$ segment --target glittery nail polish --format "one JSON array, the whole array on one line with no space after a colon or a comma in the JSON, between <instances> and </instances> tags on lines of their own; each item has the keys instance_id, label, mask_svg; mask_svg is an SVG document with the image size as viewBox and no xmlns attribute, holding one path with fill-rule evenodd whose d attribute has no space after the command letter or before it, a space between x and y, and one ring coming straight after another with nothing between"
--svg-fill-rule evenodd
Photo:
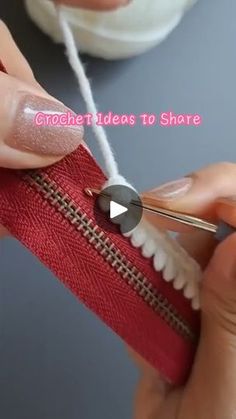
<instances>
[{"instance_id":1,"label":"glittery nail polish","mask_svg":"<svg viewBox=\"0 0 236 419\"><path fill-rule=\"evenodd\" d=\"M36 123L36 115L46 116L45 115L53 116L65 114L76 115L61 103L46 98L18 91L12 100L11 113L9 120L9 126L4 139L5 144L13 148L23 151L29 152L40 155L55 156L62 156L68 154L76 149L83 139L83 127L79 125L55 125L42 123L41 125Z\"/></svg>"}]
</instances>

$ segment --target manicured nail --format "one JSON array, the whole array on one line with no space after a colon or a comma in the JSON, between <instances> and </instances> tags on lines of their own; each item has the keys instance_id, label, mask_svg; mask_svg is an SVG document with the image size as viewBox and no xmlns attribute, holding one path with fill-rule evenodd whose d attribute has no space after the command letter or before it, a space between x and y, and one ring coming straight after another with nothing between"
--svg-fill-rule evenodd
<instances>
[{"instance_id":1,"label":"manicured nail","mask_svg":"<svg viewBox=\"0 0 236 419\"><path fill-rule=\"evenodd\" d=\"M3 141L9 146L15 149L41 155L54 156L62 156L68 154L76 149L83 139L83 127L78 125L69 125L65 126L61 125L44 124L40 125L36 124L35 118L38 113L51 116L56 114L58 115L70 113L74 115L67 107L60 103L46 98L26 93L20 91L11 96L11 101L8 101L8 106L11 110L7 119L5 129L5 134Z\"/></svg>"},{"instance_id":2,"label":"manicured nail","mask_svg":"<svg viewBox=\"0 0 236 419\"><path fill-rule=\"evenodd\" d=\"M116 2L112 1L111 4L112 10L115 10L120 8L127 7L132 0L116 0Z\"/></svg>"},{"instance_id":3,"label":"manicured nail","mask_svg":"<svg viewBox=\"0 0 236 419\"><path fill-rule=\"evenodd\" d=\"M148 192L148 194L152 195L159 200L169 200L178 199L182 197L189 191L191 187L193 182L192 178L188 177L184 177L184 178L177 180L164 184L157 188Z\"/></svg>"},{"instance_id":4,"label":"manicured nail","mask_svg":"<svg viewBox=\"0 0 236 419\"><path fill-rule=\"evenodd\" d=\"M222 204L230 205L236 207L236 195L232 195L234 196L231 196L219 199L219 201L218 199L219 203L224 203Z\"/></svg>"},{"instance_id":5,"label":"manicured nail","mask_svg":"<svg viewBox=\"0 0 236 419\"><path fill-rule=\"evenodd\" d=\"M225 201L234 203L235 205L236 201L236 195L231 196L223 199L225 200Z\"/></svg>"},{"instance_id":6,"label":"manicured nail","mask_svg":"<svg viewBox=\"0 0 236 419\"><path fill-rule=\"evenodd\" d=\"M5 66L4 66L2 61L0 59L0 71L5 72L3 73L7 73Z\"/></svg>"}]
</instances>

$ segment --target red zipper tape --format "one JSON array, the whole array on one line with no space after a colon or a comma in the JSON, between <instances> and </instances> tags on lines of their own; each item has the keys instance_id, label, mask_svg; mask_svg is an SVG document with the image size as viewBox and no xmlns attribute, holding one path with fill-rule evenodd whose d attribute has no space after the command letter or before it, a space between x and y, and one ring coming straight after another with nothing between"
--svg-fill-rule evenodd
<instances>
[{"instance_id":1,"label":"red zipper tape","mask_svg":"<svg viewBox=\"0 0 236 419\"><path fill-rule=\"evenodd\" d=\"M153 269L152 261L143 258L139 249L134 248L129 241L115 230L105 234L114 247L114 253L122 254L129 261L131 268L142 274L153 287L156 293L163 297L161 314L153 308L149 298L140 294L140 283L132 283L132 278L123 276L123 272L106 260L99 247L95 246L75 222L76 208L80 208L87 218L94 220L93 207L94 203L92 198L85 195L84 188L104 184L105 177L91 156L81 145L78 150L55 165L39 171L21 172L5 169L0 169L0 221L14 236L43 262L72 292L130 345L164 375L171 382L180 383L185 380L192 362L196 343L194 339L198 331L198 315L192 311L190 304L180 292L174 290L171 284L166 283L160 274ZM182 333L178 323L165 308L167 301L183 322L189 326L190 333ZM68 216L72 213L72 219Z\"/></svg>"},{"instance_id":2,"label":"red zipper tape","mask_svg":"<svg viewBox=\"0 0 236 419\"><path fill-rule=\"evenodd\" d=\"M44 263L66 287L110 327L129 345L149 362L169 381L175 384L181 384L186 380L193 361L199 329L199 315L191 309L190 302L179 292L163 280L162 276L154 270L152 260L143 258L139 249L134 248L127 239L120 234L116 227L112 231L109 220L101 212L102 225L109 224L109 233L101 231L94 218L94 200L83 192L86 187L95 187L104 185L105 176L85 147L81 146L76 151L56 164L47 168L34 171L17 171L6 169L0 169L0 221L9 231L16 238ZM0 70L6 71L0 62Z\"/></svg>"}]
</instances>

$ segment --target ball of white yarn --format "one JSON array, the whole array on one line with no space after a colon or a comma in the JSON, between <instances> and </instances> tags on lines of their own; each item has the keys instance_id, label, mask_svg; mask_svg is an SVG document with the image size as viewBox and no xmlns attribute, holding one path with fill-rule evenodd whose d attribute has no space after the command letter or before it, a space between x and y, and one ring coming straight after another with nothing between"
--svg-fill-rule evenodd
<instances>
[{"instance_id":1,"label":"ball of white yarn","mask_svg":"<svg viewBox=\"0 0 236 419\"><path fill-rule=\"evenodd\" d=\"M96 12L73 8L65 7L65 12L67 19L73 30L76 42L80 51L96 56L108 59L115 59L128 57L142 53L160 43L177 25L180 21L184 13L196 0L132 0L129 5L111 12ZM62 40L56 17L55 8L50 0L25 0L26 7L30 16L38 26L56 42L61 42Z\"/></svg>"}]
</instances>

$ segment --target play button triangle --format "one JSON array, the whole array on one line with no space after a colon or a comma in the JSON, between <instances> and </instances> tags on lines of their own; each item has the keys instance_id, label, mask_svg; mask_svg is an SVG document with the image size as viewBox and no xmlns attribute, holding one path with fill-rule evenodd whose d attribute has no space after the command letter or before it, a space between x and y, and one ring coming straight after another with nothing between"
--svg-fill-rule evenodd
<instances>
[{"instance_id":1,"label":"play button triangle","mask_svg":"<svg viewBox=\"0 0 236 419\"><path fill-rule=\"evenodd\" d=\"M110 203L110 219L112 219L121 215L127 212L129 210L126 207L116 202L111 200Z\"/></svg>"}]
</instances>

